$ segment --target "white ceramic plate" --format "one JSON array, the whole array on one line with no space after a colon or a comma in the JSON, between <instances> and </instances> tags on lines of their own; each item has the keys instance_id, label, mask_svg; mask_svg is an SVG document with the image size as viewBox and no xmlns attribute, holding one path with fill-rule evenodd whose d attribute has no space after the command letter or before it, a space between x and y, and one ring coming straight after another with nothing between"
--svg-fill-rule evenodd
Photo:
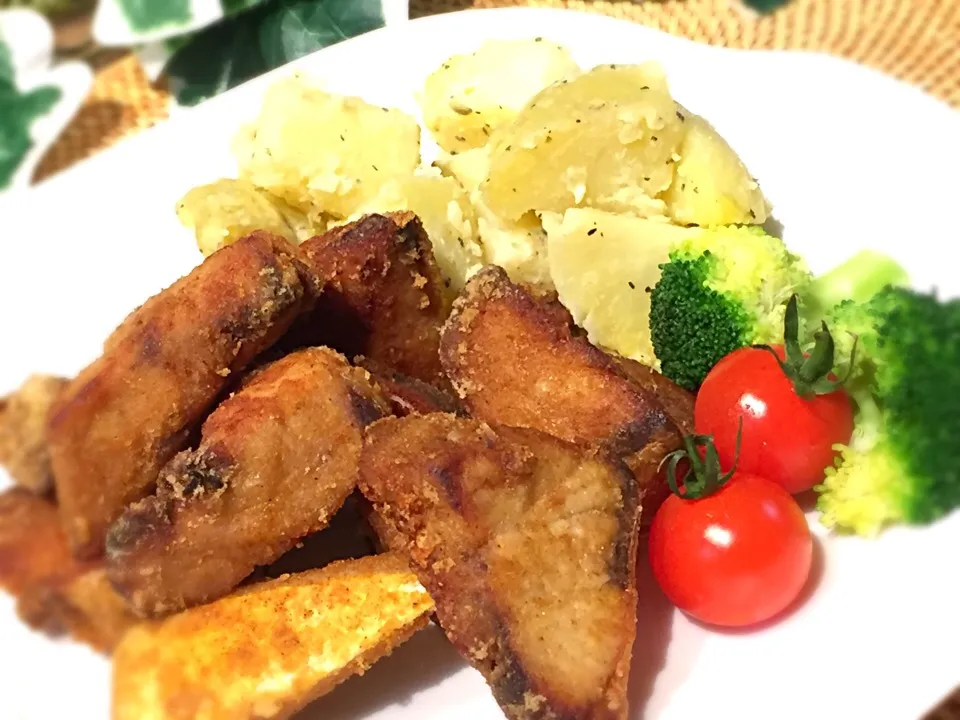
<instances>
[{"instance_id":1,"label":"white ceramic plate","mask_svg":"<svg viewBox=\"0 0 960 720\"><path fill-rule=\"evenodd\" d=\"M544 36L569 46L582 65L657 59L665 65L676 98L711 120L741 153L774 202L788 242L821 270L865 245L890 253L909 266L919 286L940 285L945 293L957 293L956 169L960 166L960 116L924 94L871 71L824 56L719 50L704 47L609 18L554 11L496 10L438 16L378 32L329 48L296 64L328 79L330 88L415 112L413 94L429 71L450 54L471 50L485 38ZM807 602L779 624L762 631L723 634L702 629L671 610L645 575L632 689L636 717L671 719L731 717L767 720L858 718L901 720L917 717L946 693L960 677L960 591L955 570L960 538L960 514L920 530L897 528L875 541L828 538L810 517L820 541L822 570ZM3 345L0 391L12 388L32 370L72 373L96 356L103 339L133 306L200 262L192 237L177 224L172 205L187 187L235 172L227 144L240 121L256 113L264 88L285 69L221 96L60 176L14 203L0 204L0 335ZM393 720L494 719L501 717L480 676L462 663L432 628L372 670L314 705L303 717ZM14 617L11 601L0 603L0 715L5 718L106 718L108 711L108 662L75 645L51 642L28 632Z\"/></svg>"}]
</instances>

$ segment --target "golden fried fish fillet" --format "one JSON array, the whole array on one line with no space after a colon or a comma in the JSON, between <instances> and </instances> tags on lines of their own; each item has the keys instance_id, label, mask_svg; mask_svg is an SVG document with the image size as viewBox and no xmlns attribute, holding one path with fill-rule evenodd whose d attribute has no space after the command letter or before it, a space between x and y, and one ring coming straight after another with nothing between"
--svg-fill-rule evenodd
<instances>
[{"instance_id":1,"label":"golden fried fish fillet","mask_svg":"<svg viewBox=\"0 0 960 720\"><path fill-rule=\"evenodd\" d=\"M605 448L625 458L644 492L645 518L650 518L669 491L658 466L666 453L681 446L681 434L654 393L629 378L615 360L573 331L563 312L511 281L501 268L489 266L470 278L442 332L440 354L443 366L464 406L472 416L493 424L532 428L584 446Z\"/></svg>"},{"instance_id":2,"label":"golden fried fish fillet","mask_svg":"<svg viewBox=\"0 0 960 720\"><path fill-rule=\"evenodd\" d=\"M82 571L93 564L75 562L69 549L55 504L22 488L12 488L0 493L0 587L16 597L39 582L63 572Z\"/></svg>"},{"instance_id":3,"label":"golden fried fish fillet","mask_svg":"<svg viewBox=\"0 0 960 720\"><path fill-rule=\"evenodd\" d=\"M635 479L620 462L532 429L489 426L477 420L437 414L379 421L368 429L361 461L361 490L396 534L412 568L436 603L439 623L459 652L484 675L504 713L511 719L609 720L626 718L628 675L636 622L635 566L640 505Z\"/></svg>"},{"instance_id":4,"label":"golden fried fish fillet","mask_svg":"<svg viewBox=\"0 0 960 720\"><path fill-rule=\"evenodd\" d=\"M179 454L159 473L157 493L130 506L111 527L107 539L107 566L110 579L140 616L158 616L221 597L234 588L258 566L270 563L295 546L299 540L325 526L356 486L363 427L390 412L389 406L362 369L352 367L342 356L324 347L300 350L259 371L254 378L218 407L204 423L199 448Z\"/></svg>"},{"instance_id":5,"label":"golden fried fish fillet","mask_svg":"<svg viewBox=\"0 0 960 720\"><path fill-rule=\"evenodd\" d=\"M380 363L364 358L356 358L355 363L369 372L372 378L388 400L394 415L402 417L411 414L427 414L435 412L456 413L458 409L456 400L448 393L428 383L392 370Z\"/></svg>"},{"instance_id":6,"label":"golden fried fish fillet","mask_svg":"<svg viewBox=\"0 0 960 720\"><path fill-rule=\"evenodd\" d=\"M358 490L354 490L341 507L333 516L326 527L300 540L296 546L268 565L261 566L244 580L244 584L320 568L340 560L360 558L380 552L377 540L365 517L366 501Z\"/></svg>"},{"instance_id":7,"label":"golden fried fish fillet","mask_svg":"<svg viewBox=\"0 0 960 720\"><path fill-rule=\"evenodd\" d=\"M625 376L652 395L655 396L669 418L684 435L694 433L694 415L695 395L651 367L630 359L611 354L611 357Z\"/></svg>"},{"instance_id":8,"label":"golden fried fish fillet","mask_svg":"<svg viewBox=\"0 0 960 720\"><path fill-rule=\"evenodd\" d=\"M370 372L371 377L389 401L394 415L400 417L415 414L425 415L433 413L461 413L457 403L452 395L429 384L393 371L383 365L365 358L357 358L355 362ZM384 551L397 546L389 525L385 523L370 503L360 495L358 506L365 523L372 532L376 546Z\"/></svg>"},{"instance_id":9,"label":"golden fried fish fillet","mask_svg":"<svg viewBox=\"0 0 960 720\"><path fill-rule=\"evenodd\" d=\"M160 621L146 623L129 632L115 652L113 666L113 720L242 720L258 718L284 719L353 675L361 674L427 624L434 603L400 556L380 555L338 562L327 567L250 586L230 596Z\"/></svg>"},{"instance_id":10,"label":"golden fried fish fillet","mask_svg":"<svg viewBox=\"0 0 960 720\"><path fill-rule=\"evenodd\" d=\"M317 288L315 280L298 258L296 248L285 240L265 233L256 233L213 254L189 274L136 309L105 344L104 354L68 385L52 410L48 428L49 450L66 531L75 553L88 558L101 554L106 530L128 504L151 492L159 471L185 444L187 436L235 374L284 332L298 314L308 307Z\"/></svg>"},{"instance_id":11,"label":"golden fried fish fillet","mask_svg":"<svg viewBox=\"0 0 960 720\"><path fill-rule=\"evenodd\" d=\"M107 582L101 563L76 560L71 553L55 503L18 487L0 494L0 586L17 598L17 610L22 620L35 629L54 635L68 634L100 651L110 651L123 634L136 620Z\"/></svg>"},{"instance_id":12,"label":"golden fried fish fillet","mask_svg":"<svg viewBox=\"0 0 960 720\"><path fill-rule=\"evenodd\" d=\"M139 621L128 608L124 600L111 586L101 562L97 567L74 576L65 576L38 583L22 594L18 600L17 610L20 618L34 629L52 636L67 635L101 652L110 653L120 641L126 632Z\"/></svg>"},{"instance_id":13,"label":"golden fried fish fillet","mask_svg":"<svg viewBox=\"0 0 960 720\"><path fill-rule=\"evenodd\" d=\"M299 247L312 271L327 284L313 313L298 324L290 335L297 344L325 345L340 351L349 357L362 355L405 375L440 385L445 384L437 352L440 328L449 314L450 302L429 240L417 216L407 211L385 215L370 215L305 242Z\"/></svg>"},{"instance_id":14,"label":"golden fried fish fillet","mask_svg":"<svg viewBox=\"0 0 960 720\"><path fill-rule=\"evenodd\" d=\"M53 486L53 477L46 438L46 419L50 409L67 382L64 378L42 375L32 375L14 392L0 400L0 465L5 467L16 484L37 493L47 493Z\"/></svg>"}]
</instances>

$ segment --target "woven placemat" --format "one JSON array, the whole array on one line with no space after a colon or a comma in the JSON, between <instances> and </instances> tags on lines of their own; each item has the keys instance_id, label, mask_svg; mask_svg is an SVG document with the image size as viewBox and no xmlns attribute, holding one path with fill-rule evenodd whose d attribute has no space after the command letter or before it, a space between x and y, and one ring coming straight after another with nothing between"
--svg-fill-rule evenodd
<instances>
[{"instance_id":1,"label":"woven placemat","mask_svg":"<svg viewBox=\"0 0 960 720\"><path fill-rule=\"evenodd\" d=\"M411 16L415 17L476 7L530 6L580 9L632 20L674 34L712 44L738 48L799 49L823 51L863 63L914 84L960 108L960 0L795 0L772 16L755 17L732 0L674 0L639 2L628 0L411 0ZM152 87L133 55L114 55L100 58L93 91L76 118L40 163L34 179L41 180L166 117L169 94L161 87Z\"/></svg>"}]
</instances>

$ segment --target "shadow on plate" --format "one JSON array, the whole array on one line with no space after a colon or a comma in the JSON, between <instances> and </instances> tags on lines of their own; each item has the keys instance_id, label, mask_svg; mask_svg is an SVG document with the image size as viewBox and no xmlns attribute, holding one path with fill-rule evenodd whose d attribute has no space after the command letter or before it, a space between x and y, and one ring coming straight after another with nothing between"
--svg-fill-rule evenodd
<instances>
[{"instance_id":1,"label":"shadow on plate","mask_svg":"<svg viewBox=\"0 0 960 720\"><path fill-rule=\"evenodd\" d=\"M776 218L770 215L762 226L763 230L768 234L779 239L783 240L783 235L784 225Z\"/></svg>"},{"instance_id":2,"label":"shadow on plate","mask_svg":"<svg viewBox=\"0 0 960 720\"><path fill-rule=\"evenodd\" d=\"M666 664L668 648L671 639L674 607L660 589L653 575L648 559L647 537L642 535L638 546L637 577L638 607L637 612L637 634L633 650L633 657L629 687L629 699L632 719L639 720L645 716L647 704L652 694L657 677Z\"/></svg>"},{"instance_id":3,"label":"shadow on plate","mask_svg":"<svg viewBox=\"0 0 960 720\"><path fill-rule=\"evenodd\" d=\"M816 510L816 506L819 495L816 491L811 489L795 495L794 498L805 514L806 513Z\"/></svg>"},{"instance_id":4,"label":"shadow on plate","mask_svg":"<svg viewBox=\"0 0 960 720\"><path fill-rule=\"evenodd\" d=\"M391 655L377 663L364 675L351 678L325 697L319 699L295 715L291 720L354 720L365 717L390 705L408 704L418 692L434 685L464 668L466 664L449 642L439 627L432 624L414 636Z\"/></svg>"}]
</instances>

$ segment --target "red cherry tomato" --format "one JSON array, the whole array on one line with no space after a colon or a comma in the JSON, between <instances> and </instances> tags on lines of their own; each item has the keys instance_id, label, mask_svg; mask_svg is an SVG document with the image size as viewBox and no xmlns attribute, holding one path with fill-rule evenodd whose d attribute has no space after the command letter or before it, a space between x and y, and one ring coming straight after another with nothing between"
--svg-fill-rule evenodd
<instances>
[{"instance_id":1,"label":"red cherry tomato","mask_svg":"<svg viewBox=\"0 0 960 720\"><path fill-rule=\"evenodd\" d=\"M712 435L723 467L732 467L736 456L737 434L742 420L742 437L736 468L744 474L755 474L776 482L792 494L808 490L823 479L825 469L833 464L836 454L833 445L849 443L853 430L853 409L848 394L842 389L804 399L797 394L791 381L768 350L747 347L734 351L719 362L706 377L697 395L694 412L696 434ZM785 354L782 345L773 348L782 360Z\"/></svg>"},{"instance_id":2,"label":"red cherry tomato","mask_svg":"<svg viewBox=\"0 0 960 720\"><path fill-rule=\"evenodd\" d=\"M731 627L753 625L769 619L783 611L800 593L809 575L812 559L812 539L802 511L792 497L776 484L753 475L737 473L715 493L696 500L688 500L671 494L655 515L649 534L649 556L654 575L667 597L682 611L707 624Z\"/></svg>"}]
</instances>

